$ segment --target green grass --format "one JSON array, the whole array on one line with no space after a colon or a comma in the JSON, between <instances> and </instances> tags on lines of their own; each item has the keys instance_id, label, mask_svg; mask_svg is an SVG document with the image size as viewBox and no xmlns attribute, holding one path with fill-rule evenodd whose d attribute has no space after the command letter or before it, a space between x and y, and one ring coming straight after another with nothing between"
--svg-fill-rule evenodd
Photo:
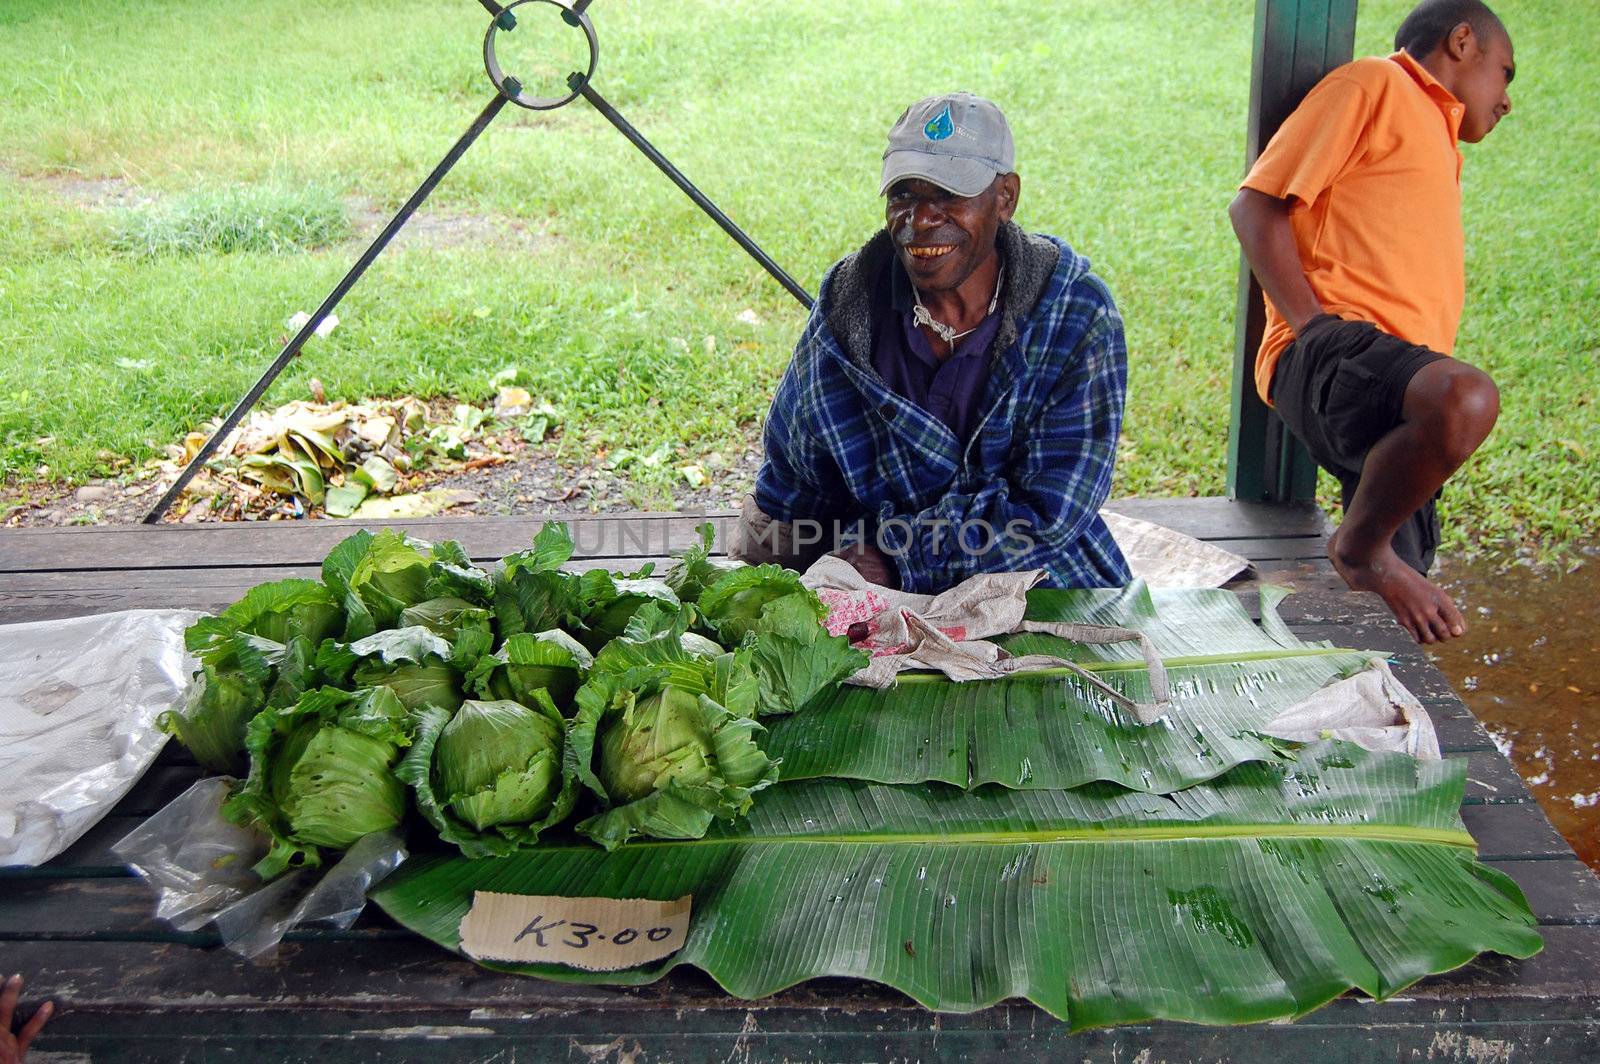
<instances>
[{"instance_id":1,"label":"green grass","mask_svg":"<svg viewBox=\"0 0 1600 1064\"><path fill-rule=\"evenodd\" d=\"M266 253L316 249L331 245L349 235L351 226L341 197L312 185L298 188L253 185L244 185L192 191L115 212L112 248L139 255L257 252Z\"/></svg>"},{"instance_id":2,"label":"green grass","mask_svg":"<svg viewBox=\"0 0 1600 1064\"><path fill-rule=\"evenodd\" d=\"M350 242L297 253L225 246L202 225L161 223L186 253L141 256L119 251L116 212L90 210L63 192L62 182L122 177L156 198L153 212L206 201L231 220L323 218L285 243L315 248L337 238L320 228L351 195L394 209L490 97L479 53L486 16L472 0L397 0L326 5L260 0L246 7L194 0L117 5L9 0L0 14L0 475L81 478L104 470L107 452L141 457L234 402L277 351L288 315L313 308L360 250ZM961 86L1001 100L1017 132L1024 226L1059 234L1090 257L1116 294L1128 325L1132 385L1116 490L1124 495L1222 492L1238 254L1224 211L1242 166L1253 0L1087 2L685 2L663 6L602 0L591 9L603 46L596 86L807 287L882 222L874 184L884 131L909 100ZM760 419L803 319L793 302L582 103L544 114L508 109L437 190L430 207L522 222L538 242L440 248L403 244L385 255L340 308L341 328L312 344L266 399L302 397L313 375L335 396L393 393L488 395L495 371L516 364L527 386L565 412L564 458L671 443L678 460L738 452ZM1600 6L1498 3L1517 43L1516 111L1486 143L1465 149L1468 300L1458 351L1502 382L1504 412L1495 436L1446 497L1453 545L1527 543L1549 554L1587 539L1600 516L1600 373L1600 205L1591 176L1600 160L1600 70L1584 49L1600 32ZM1356 51L1384 53L1405 2L1365 0ZM641 502L663 501L672 464L634 468ZM295 207L286 191L299 188L319 202Z\"/></svg>"}]
</instances>

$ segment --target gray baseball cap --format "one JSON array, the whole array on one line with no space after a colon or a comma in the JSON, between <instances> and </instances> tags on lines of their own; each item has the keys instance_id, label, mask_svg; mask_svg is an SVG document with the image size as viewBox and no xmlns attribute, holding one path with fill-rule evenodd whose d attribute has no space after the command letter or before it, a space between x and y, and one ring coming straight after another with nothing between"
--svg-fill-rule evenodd
<instances>
[{"instance_id":1,"label":"gray baseball cap","mask_svg":"<svg viewBox=\"0 0 1600 1064\"><path fill-rule=\"evenodd\" d=\"M922 178L961 197L974 196L985 190L997 175L1014 171L1014 141L1005 117L993 102L965 91L922 99L907 109L891 129L883 159L880 196L894 183L905 178Z\"/></svg>"}]
</instances>

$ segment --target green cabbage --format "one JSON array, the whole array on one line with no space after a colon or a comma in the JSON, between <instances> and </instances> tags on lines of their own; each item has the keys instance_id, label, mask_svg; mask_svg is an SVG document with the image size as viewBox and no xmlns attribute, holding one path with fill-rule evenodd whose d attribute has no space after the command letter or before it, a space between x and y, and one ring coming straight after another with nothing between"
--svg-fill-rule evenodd
<instances>
[{"instance_id":1,"label":"green cabbage","mask_svg":"<svg viewBox=\"0 0 1600 1064\"><path fill-rule=\"evenodd\" d=\"M778 598L763 609L755 636L748 647L750 667L758 679L757 713L762 716L785 714L802 710L815 697L869 664L869 655L851 646L845 636L829 636L807 603L796 595Z\"/></svg>"},{"instance_id":2,"label":"green cabbage","mask_svg":"<svg viewBox=\"0 0 1600 1064\"><path fill-rule=\"evenodd\" d=\"M468 857L502 856L521 846L532 845L544 829L567 818L576 800L576 784L564 766L565 722L544 690L537 690L529 706L510 701L468 701L453 715L431 708L421 715L416 742L395 772L415 790L418 808L443 839L456 845Z\"/></svg>"},{"instance_id":3,"label":"green cabbage","mask_svg":"<svg viewBox=\"0 0 1600 1064\"><path fill-rule=\"evenodd\" d=\"M695 528L701 540L689 548L677 559L664 576L664 581L683 603L696 603L704 590L728 573L744 567L742 563L726 558L711 558L710 553L714 543L714 526L707 521Z\"/></svg>"},{"instance_id":4,"label":"green cabbage","mask_svg":"<svg viewBox=\"0 0 1600 1064\"><path fill-rule=\"evenodd\" d=\"M588 650L564 631L556 629L538 633L520 633L510 636L496 654L482 656L467 675L467 687L484 698L516 701L530 706L534 691L546 690L557 706L568 706L583 676L594 661Z\"/></svg>"},{"instance_id":5,"label":"green cabbage","mask_svg":"<svg viewBox=\"0 0 1600 1064\"><path fill-rule=\"evenodd\" d=\"M344 849L368 833L398 826L406 810L404 788L392 771L402 748L411 742L415 726L394 692L382 687L353 693L325 687L305 693L295 705L263 709L248 725L246 743L250 756L250 777L224 804L224 813L234 822L262 829L272 840L267 855L253 868L264 879L271 879L292 867L313 866L322 862L321 848Z\"/></svg>"},{"instance_id":6,"label":"green cabbage","mask_svg":"<svg viewBox=\"0 0 1600 1064\"><path fill-rule=\"evenodd\" d=\"M238 669L217 669L205 664L195 674L185 694L182 706L162 713L158 719L159 727L178 738L202 766L215 772L238 774L245 766L244 743L248 723L267 703L266 691L259 680Z\"/></svg>"},{"instance_id":7,"label":"green cabbage","mask_svg":"<svg viewBox=\"0 0 1600 1064\"><path fill-rule=\"evenodd\" d=\"M415 712L429 705L452 711L463 701L460 671L453 663L456 659L456 649L450 642L421 625L382 631L348 644L325 642L318 654L317 663L328 682L357 688L386 687L395 693L408 711Z\"/></svg>"},{"instance_id":8,"label":"green cabbage","mask_svg":"<svg viewBox=\"0 0 1600 1064\"><path fill-rule=\"evenodd\" d=\"M465 698L460 685L460 674L446 662L437 658L429 658L422 662L391 665L380 661L365 661L354 670L353 681L357 688L382 687L394 692L407 711L414 713L426 707L435 707L450 711L460 706Z\"/></svg>"},{"instance_id":9,"label":"green cabbage","mask_svg":"<svg viewBox=\"0 0 1600 1064\"><path fill-rule=\"evenodd\" d=\"M396 747L391 743L343 728L326 726L314 720L297 726L282 743L269 776L269 794L280 811L288 834L303 844L344 850L366 834L396 826L405 812L404 791L390 771Z\"/></svg>"},{"instance_id":10,"label":"green cabbage","mask_svg":"<svg viewBox=\"0 0 1600 1064\"><path fill-rule=\"evenodd\" d=\"M662 682L688 690L708 693L717 703L736 716L755 716L757 705L757 680L749 665L749 653L745 648L730 654L713 642L686 630L695 614L692 607L681 606L673 610L658 602L646 605L635 614L623 635L607 643L596 658L591 672L619 674L639 666L654 666L664 669Z\"/></svg>"},{"instance_id":11,"label":"green cabbage","mask_svg":"<svg viewBox=\"0 0 1600 1064\"><path fill-rule=\"evenodd\" d=\"M623 635L634 616L647 605L658 604L672 610L679 608L679 600L663 580L649 576L649 568L627 576L617 576L599 568L583 573L580 582L580 593L584 604L583 629L579 640L596 653L610 641Z\"/></svg>"},{"instance_id":12,"label":"green cabbage","mask_svg":"<svg viewBox=\"0 0 1600 1064\"><path fill-rule=\"evenodd\" d=\"M286 579L256 586L215 617L203 618L185 632L186 648L200 656L220 640L238 631L254 635L283 646L295 637L306 638L314 646L340 629L343 619L342 609L329 589L316 580Z\"/></svg>"},{"instance_id":13,"label":"green cabbage","mask_svg":"<svg viewBox=\"0 0 1600 1064\"><path fill-rule=\"evenodd\" d=\"M678 688L667 687L636 702L602 732L596 773L609 797L618 804L637 801L672 783L684 787L699 786L714 778L713 751L704 716L699 710L697 695Z\"/></svg>"},{"instance_id":14,"label":"green cabbage","mask_svg":"<svg viewBox=\"0 0 1600 1064\"><path fill-rule=\"evenodd\" d=\"M570 771L601 801L603 811L577 824L575 830L611 850L636 835L690 839L703 837L714 818L734 819L748 812L755 793L777 780L776 766L758 747L754 736L762 729L753 719L731 713L708 694L717 676L714 670L705 683L690 687L668 682L674 671L665 666L639 666L620 673L603 671L598 666L576 696L578 711L567 740ZM734 655L723 655L725 667L734 663Z\"/></svg>"},{"instance_id":15,"label":"green cabbage","mask_svg":"<svg viewBox=\"0 0 1600 1064\"><path fill-rule=\"evenodd\" d=\"M766 564L738 569L724 576L705 590L697 602L704 618L725 645L737 645L760 629L763 612L775 603L790 599L810 612L818 623L826 618L827 611L814 592L801 584L799 574L777 565Z\"/></svg>"},{"instance_id":16,"label":"green cabbage","mask_svg":"<svg viewBox=\"0 0 1600 1064\"><path fill-rule=\"evenodd\" d=\"M448 596L429 599L406 608L399 614L398 627L424 627L452 644L456 643L464 631L474 629L491 632L490 612L461 598Z\"/></svg>"},{"instance_id":17,"label":"green cabbage","mask_svg":"<svg viewBox=\"0 0 1600 1064\"><path fill-rule=\"evenodd\" d=\"M480 831L496 825L525 823L539 819L549 807L560 778L563 724L559 715L547 716L513 701L467 701L444 727L435 746L435 771L446 805L452 812Z\"/></svg>"},{"instance_id":18,"label":"green cabbage","mask_svg":"<svg viewBox=\"0 0 1600 1064\"><path fill-rule=\"evenodd\" d=\"M437 547L387 528L374 535L363 530L345 539L323 560L323 581L336 600L343 603L346 621L343 635L349 642L398 625L401 611L430 599L450 596L486 606L491 600L495 584L489 574L472 566L460 544L448 541Z\"/></svg>"},{"instance_id":19,"label":"green cabbage","mask_svg":"<svg viewBox=\"0 0 1600 1064\"><path fill-rule=\"evenodd\" d=\"M279 666L285 661L288 649L282 644L235 629L218 617L207 617L186 630L185 637L200 662L180 705L162 713L157 720L159 728L177 737L202 766L218 772L237 774L244 768L244 744L248 722L269 703L269 687L277 695ZM304 680L299 656L308 644L302 637L293 641L297 652L282 686L289 687L292 680Z\"/></svg>"},{"instance_id":20,"label":"green cabbage","mask_svg":"<svg viewBox=\"0 0 1600 1064\"><path fill-rule=\"evenodd\" d=\"M215 617L204 617L185 630L185 645L201 663L181 704L158 718L158 725L180 740L202 766L218 772L242 772L245 729L250 719L265 705L292 703L315 679L315 646L340 627L344 615L327 588L314 580L288 579L256 586Z\"/></svg>"}]
</instances>

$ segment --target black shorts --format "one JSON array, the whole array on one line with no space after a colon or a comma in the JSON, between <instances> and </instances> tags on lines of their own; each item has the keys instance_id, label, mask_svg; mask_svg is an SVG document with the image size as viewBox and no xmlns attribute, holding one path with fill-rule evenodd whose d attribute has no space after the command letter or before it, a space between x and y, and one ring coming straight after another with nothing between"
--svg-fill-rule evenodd
<instances>
[{"instance_id":1,"label":"black shorts","mask_svg":"<svg viewBox=\"0 0 1600 1064\"><path fill-rule=\"evenodd\" d=\"M1343 506L1348 510L1368 452L1375 443L1401 422L1404 395L1411 378L1424 366L1447 357L1389 334L1370 323L1324 315L1312 319L1279 357L1270 388L1271 401L1282 420L1305 445L1318 464L1339 479ZM1425 575L1432 566L1440 535L1436 496L1396 531L1392 546L1400 558Z\"/></svg>"}]
</instances>

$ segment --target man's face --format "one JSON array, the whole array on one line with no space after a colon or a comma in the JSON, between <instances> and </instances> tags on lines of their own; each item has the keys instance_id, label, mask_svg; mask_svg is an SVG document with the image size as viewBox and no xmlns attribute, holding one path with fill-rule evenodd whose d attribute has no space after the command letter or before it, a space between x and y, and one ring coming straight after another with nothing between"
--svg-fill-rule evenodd
<instances>
[{"instance_id":1,"label":"man's face","mask_svg":"<svg viewBox=\"0 0 1600 1064\"><path fill-rule=\"evenodd\" d=\"M925 180L910 178L894 183L887 192L886 226L895 243L898 255L914 286L925 292L957 290L994 251L998 228L1013 216L1020 184L1016 174L999 175L986 191L971 197L960 197Z\"/></svg>"},{"instance_id":2,"label":"man's face","mask_svg":"<svg viewBox=\"0 0 1600 1064\"><path fill-rule=\"evenodd\" d=\"M1464 49L1461 72L1455 87L1455 93L1465 106L1465 112L1459 130L1459 140L1470 143L1481 142L1511 108L1508 89L1515 73L1513 50L1509 36L1502 30L1496 30L1480 38L1474 37Z\"/></svg>"}]
</instances>

